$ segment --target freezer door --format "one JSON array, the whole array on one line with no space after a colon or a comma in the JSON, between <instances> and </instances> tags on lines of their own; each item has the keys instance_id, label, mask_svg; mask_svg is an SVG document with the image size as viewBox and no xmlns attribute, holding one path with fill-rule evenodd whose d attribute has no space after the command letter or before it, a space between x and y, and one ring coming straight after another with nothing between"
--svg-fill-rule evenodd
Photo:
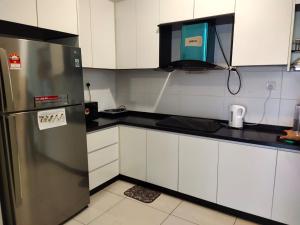
<instances>
[{"instance_id":1,"label":"freezer door","mask_svg":"<svg viewBox=\"0 0 300 225\"><path fill-rule=\"evenodd\" d=\"M17 225L58 225L78 212L88 205L89 200L87 152L85 127L83 111L83 106L79 105L65 108L65 112L66 124L57 124L57 127L42 126L38 121L46 113L53 113L53 111L31 112L20 113L8 115L4 119L7 128L6 131L8 137L7 141L9 148L5 150L10 152L11 157L9 160L11 166L13 185L12 191L14 197L10 200L14 203L16 222ZM64 109L55 109L54 112L59 111Z\"/></svg>"},{"instance_id":2,"label":"freezer door","mask_svg":"<svg viewBox=\"0 0 300 225\"><path fill-rule=\"evenodd\" d=\"M83 92L83 83L81 61L81 53L79 48L72 47L68 47L61 45L42 42L0 37L0 56L1 98L1 111L8 112L12 112L37 109L51 107L81 103L84 101Z\"/></svg>"}]
</instances>

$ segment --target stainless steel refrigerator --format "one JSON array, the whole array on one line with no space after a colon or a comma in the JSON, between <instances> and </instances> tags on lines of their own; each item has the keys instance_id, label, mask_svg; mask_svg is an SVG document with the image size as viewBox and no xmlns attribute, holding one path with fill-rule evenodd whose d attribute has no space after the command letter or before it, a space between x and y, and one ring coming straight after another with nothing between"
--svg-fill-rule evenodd
<instances>
[{"instance_id":1,"label":"stainless steel refrigerator","mask_svg":"<svg viewBox=\"0 0 300 225\"><path fill-rule=\"evenodd\" d=\"M86 138L84 111L83 82L80 49L42 42L0 37L0 90L1 94L0 99L0 164L1 168L0 191L1 204L5 225L58 225L74 215L87 206L89 202L88 173Z\"/></svg>"}]
</instances>

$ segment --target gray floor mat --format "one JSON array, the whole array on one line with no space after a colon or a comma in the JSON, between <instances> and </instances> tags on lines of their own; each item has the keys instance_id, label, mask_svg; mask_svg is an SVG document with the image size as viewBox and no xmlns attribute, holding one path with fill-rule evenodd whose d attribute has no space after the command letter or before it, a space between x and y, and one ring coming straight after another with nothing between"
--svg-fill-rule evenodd
<instances>
[{"instance_id":1,"label":"gray floor mat","mask_svg":"<svg viewBox=\"0 0 300 225\"><path fill-rule=\"evenodd\" d=\"M162 193L155 191L151 190L147 188L145 188L141 186L136 185L124 192L125 195L131 198L135 199L144 203L151 203L157 199L160 195Z\"/></svg>"}]
</instances>

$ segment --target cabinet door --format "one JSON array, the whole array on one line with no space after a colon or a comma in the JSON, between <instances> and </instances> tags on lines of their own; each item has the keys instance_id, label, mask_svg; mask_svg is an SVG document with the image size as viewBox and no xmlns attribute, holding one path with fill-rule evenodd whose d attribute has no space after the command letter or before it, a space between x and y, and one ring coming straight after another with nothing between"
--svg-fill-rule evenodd
<instances>
[{"instance_id":1,"label":"cabinet door","mask_svg":"<svg viewBox=\"0 0 300 225\"><path fill-rule=\"evenodd\" d=\"M215 16L227 14L234 13L235 9L235 0L195 0L194 18L202 18Z\"/></svg>"},{"instance_id":2,"label":"cabinet door","mask_svg":"<svg viewBox=\"0 0 300 225\"><path fill-rule=\"evenodd\" d=\"M235 21L232 64L235 66L260 65L285 65L288 63L288 59L290 32L292 18L293 0L236 0Z\"/></svg>"},{"instance_id":3,"label":"cabinet door","mask_svg":"<svg viewBox=\"0 0 300 225\"><path fill-rule=\"evenodd\" d=\"M142 129L121 126L120 129L120 173L123 175L140 180L145 181L146 179L146 130Z\"/></svg>"},{"instance_id":4,"label":"cabinet door","mask_svg":"<svg viewBox=\"0 0 300 225\"><path fill-rule=\"evenodd\" d=\"M217 188L217 180L218 158L218 142L216 141L205 139L193 137L184 136L180 136L179 141L179 192L181 192L192 196L212 202L216 202Z\"/></svg>"},{"instance_id":5,"label":"cabinet door","mask_svg":"<svg viewBox=\"0 0 300 225\"><path fill-rule=\"evenodd\" d=\"M160 23L169 23L179 21L189 20L193 19L194 7L194 0L160 0Z\"/></svg>"},{"instance_id":6,"label":"cabinet door","mask_svg":"<svg viewBox=\"0 0 300 225\"><path fill-rule=\"evenodd\" d=\"M37 21L36 4L36 0L25 0L27 1L21 0L17 0L13 1L9 0L1 0L0 3L0 19L3 20L12 22L17 23L29 25L33 26L37 26Z\"/></svg>"},{"instance_id":7,"label":"cabinet door","mask_svg":"<svg viewBox=\"0 0 300 225\"><path fill-rule=\"evenodd\" d=\"M38 26L42 28L59 31L72 34L78 34L77 23L77 0L37 0L38 22Z\"/></svg>"},{"instance_id":8,"label":"cabinet door","mask_svg":"<svg viewBox=\"0 0 300 225\"><path fill-rule=\"evenodd\" d=\"M117 59L117 69L133 69L137 67L137 29L136 22L137 18L136 11L136 0L124 0L120 1L116 1L116 37Z\"/></svg>"},{"instance_id":9,"label":"cabinet door","mask_svg":"<svg viewBox=\"0 0 300 225\"><path fill-rule=\"evenodd\" d=\"M82 63L83 67L92 67L93 64L92 59L92 43L91 22L91 9L90 0L78 0L78 16L79 44L80 49L81 47Z\"/></svg>"},{"instance_id":10,"label":"cabinet door","mask_svg":"<svg viewBox=\"0 0 300 225\"><path fill-rule=\"evenodd\" d=\"M136 1L137 11L137 68L157 68L159 65L159 31L158 27L159 21L159 0L139 0Z\"/></svg>"},{"instance_id":11,"label":"cabinet door","mask_svg":"<svg viewBox=\"0 0 300 225\"><path fill-rule=\"evenodd\" d=\"M252 214L267 218L271 217L272 204L276 162L277 151L274 149L269 149L260 147L220 142L219 147L218 194L217 203L221 205Z\"/></svg>"},{"instance_id":12,"label":"cabinet door","mask_svg":"<svg viewBox=\"0 0 300 225\"><path fill-rule=\"evenodd\" d=\"M275 185L274 198L273 208L272 219L287 224L299 224L300 218L299 210L300 206L300 154L298 153L279 151L278 156Z\"/></svg>"},{"instance_id":13,"label":"cabinet door","mask_svg":"<svg viewBox=\"0 0 300 225\"><path fill-rule=\"evenodd\" d=\"M164 132L151 131L147 131L147 181L149 182L169 189L176 190L178 189L178 135L168 133Z\"/></svg>"},{"instance_id":14,"label":"cabinet door","mask_svg":"<svg viewBox=\"0 0 300 225\"><path fill-rule=\"evenodd\" d=\"M116 63L115 32L115 20L114 5L114 1L108 0L91 0L91 18L92 40L93 68L116 69ZM127 29L127 27L124 28Z\"/></svg>"}]
</instances>

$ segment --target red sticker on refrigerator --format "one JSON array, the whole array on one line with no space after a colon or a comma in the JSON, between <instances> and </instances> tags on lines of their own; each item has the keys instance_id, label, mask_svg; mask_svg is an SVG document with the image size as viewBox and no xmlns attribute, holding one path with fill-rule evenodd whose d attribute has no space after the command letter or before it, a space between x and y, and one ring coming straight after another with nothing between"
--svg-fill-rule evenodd
<instances>
[{"instance_id":1,"label":"red sticker on refrigerator","mask_svg":"<svg viewBox=\"0 0 300 225\"><path fill-rule=\"evenodd\" d=\"M9 66L11 70L20 70L21 68L21 60L19 55L15 53L11 53L10 55L9 53Z\"/></svg>"}]
</instances>

